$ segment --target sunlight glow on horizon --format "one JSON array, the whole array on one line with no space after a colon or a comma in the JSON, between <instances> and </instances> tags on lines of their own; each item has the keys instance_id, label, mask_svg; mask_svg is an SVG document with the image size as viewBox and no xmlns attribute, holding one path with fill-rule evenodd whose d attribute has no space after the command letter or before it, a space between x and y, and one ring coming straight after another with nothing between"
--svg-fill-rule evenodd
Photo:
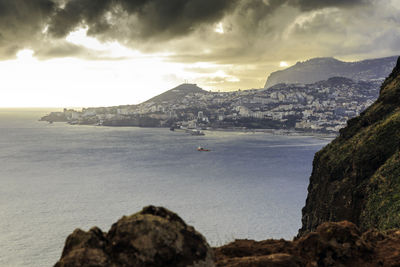
<instances>
[{"instance_id":1,"label":"sunlight glow on horizon","mask_svg":"<svg viewBox=\"0 0 400 267\"><path fill-rule=\"evenodd\" d=\"M2 97L0 101L0 107L41 107L45 106L58 107L109 106L113 105L136 104L146 100L170 87L174 87L178 84L182 83L184 79L177 75L171 77L171 73L177 73L184 74L182 64L165 62L156 58L138 58L115 61L88 61L71 58L54 59L41 62L32 56L32 51L24 50L18 53L18 59L0 62L0 71L3 75L2 82Z\"/></svg>"},{"instance_id":2,"label":"sunlight glow on horizon","mask_svg":"<svg viewBox=\"0 0 400 267\"><path fill-rule=\"evenodd\" d=\"M16 55L17 59L23 61L32 61L33 59L33 57L34 51L29 49L23 49L25 50L20 50Z\"/></svg>"},{"instance_id":3,"label":"sunlight glow on horizon","mask_svg":"<svg viewBox=\"0 0 400 267\"><path fill-rule=\"evenodd\" d=\"M22 50L17 53L17 58L13 60L0 61L0 71L2 75L2 97L0 101L0 107L86 107L109 106L132 104L137 104L177 86L187 80L194 84L204 80L208 85L199 84L199 86L206 90L216 89L212 86L225 81L235 83L241 81L236 77L228 74L216 64L201 62L193 64L189 64L169 62L164 59L169 55L163 54L143 54L138 51L132 50L121 45L117 42L107 43L102 43L93 38L86 36L87 29L81 29L67 36L67 40L73 44L80 45L99 51L112 58L125 58L120 60L99 60L93 61L74 58L62 58L46 60L38 60L34 55L34 51L27 49ZM199 72L191 67L207 70L215 68L214 72Z\"/></svg>"}]
</instances>

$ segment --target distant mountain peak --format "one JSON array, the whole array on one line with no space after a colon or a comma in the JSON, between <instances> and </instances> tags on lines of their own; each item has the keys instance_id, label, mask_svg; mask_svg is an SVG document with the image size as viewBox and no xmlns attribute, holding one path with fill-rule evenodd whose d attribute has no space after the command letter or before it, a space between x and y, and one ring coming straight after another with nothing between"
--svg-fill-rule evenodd
<instances>
[{"instance_id":1,"label":"distant mountain peak","mask_svg":"<svg viewBox=\"0 0 400 267\"><path fill-rule=\"evenodd\" d=\"M287 84L293 84L297 83L304 84L309 84L324 80L327 80L332 77L343 77L351 79L355 81L366 80L376 80L385 78L391 71L396 64L397 56L380 58L353 62L344 62L332 57L323 57L313 58L302 62L298 62L294 65L286 69L274 72L269 76L264 87L268 88L276 84L284 83Z\"/></svg>"},{"instance_id":2,"label":"distant mountain peak","mask_svg":"<svg viewBox=\"0 0 400 267\"><path fill-rule=\"evenodd\" d=\"M179 85L176 87L170 90L171 91L187 90L188 91L204 91L203 89L197 86L197 84L184 83L180 85Z\"/></svg>"},{"instance_id":3,"label":"distant mountain peak","mask_svg":"<svg viewBox=\"0 0 400 267\"><path fill-rule=\"evenodd\" d=\"M342 61L341 61L333 57L315 57L317 58L312 58L303 62L300 62L300 64L303 63L305 64L310 63L325 63L340 62L344 62Z\"/></svg>"}]
</instances>

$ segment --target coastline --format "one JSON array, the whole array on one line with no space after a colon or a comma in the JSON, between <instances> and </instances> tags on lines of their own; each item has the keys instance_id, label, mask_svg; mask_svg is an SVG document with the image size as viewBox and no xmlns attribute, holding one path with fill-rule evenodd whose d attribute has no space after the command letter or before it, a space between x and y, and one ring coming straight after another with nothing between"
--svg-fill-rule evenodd
<instances>
[{"instance_id":1,"label":"coastline","mask_svg":"<svg viewBox=\"0 0 400 267\"><path fill-rule=\"evenodd\" d=\"M206 129L206 131L225 132L258 133L265 133L275 135L297 136L310 136L325 139L332 139L338 136L338 133L328 133L308 132L295 130L279 129L251 129L245 128L247 129L239 128L213 128L211 129Z\"/></svg>"},{"instance_id":2,"label":"coastline","mask_svg":"<svg viewBox=\"0 0 400 267\"><path fill-rule=\"evenodd\" d=\"M291 129L273 129L269 128L255 129L241 127L223 128L214 128L209 127L200 130L207 132L207 131L212 132L226 132L249 133L262 133L274 135L297 136L307 136L314 137L322 139L333 139L337 137L339 133L332 133L312 132L302 131ZM85 125L85 126L108 127L116 127L139 128L156 128L169 129L169 127L153 127L147 126L113 125L107 125L85 124L76 124L70 123L63 121L55 121L55 123L66 123L71 125L78 126ZM175 130L182 131L188 130L184 129L176 128ZM38 120L41 121L47 121L45 120Z\"/></svg>"}]
</instances>

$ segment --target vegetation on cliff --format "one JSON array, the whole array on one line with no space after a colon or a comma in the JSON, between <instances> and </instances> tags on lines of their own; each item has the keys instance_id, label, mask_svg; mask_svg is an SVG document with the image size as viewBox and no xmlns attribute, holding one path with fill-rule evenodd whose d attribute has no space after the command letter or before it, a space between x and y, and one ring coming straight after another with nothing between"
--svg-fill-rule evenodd
<instances>
[{"instance_id":1,"label":"vegetation on cliff","mask_svg":"<svg viewBox=\"0 0 400 267\"><path fill-rule=\"evenodd\" d=\"M378 100L359 116L348 121L347 126L341 130L338 137L315 155L312 174L310 180L306 205L303 209L303 224L300 234L314 230L321 222L348 220L355 223L363 229L374 227L381 229L400 228L400 157L399 153L400 143L400 57L397 65L382 85Z\"/></svg>"}]
</instances>

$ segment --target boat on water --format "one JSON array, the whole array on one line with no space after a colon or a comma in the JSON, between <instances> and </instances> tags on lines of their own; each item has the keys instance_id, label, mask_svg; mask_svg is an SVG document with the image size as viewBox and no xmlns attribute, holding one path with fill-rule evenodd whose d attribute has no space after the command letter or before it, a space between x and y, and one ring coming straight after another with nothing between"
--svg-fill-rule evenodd
<instances>
[{"instance_id":1,"label":"boat on water","mask_svg":"<svg viewBox=\"0 0 400 267\"><path fill-rule=\"evenodd\" d=\"M200 146L197 148L197 151L201 151L208 152L211 150L209 149L204 148Z\"/></svg>"}]
</instances>

